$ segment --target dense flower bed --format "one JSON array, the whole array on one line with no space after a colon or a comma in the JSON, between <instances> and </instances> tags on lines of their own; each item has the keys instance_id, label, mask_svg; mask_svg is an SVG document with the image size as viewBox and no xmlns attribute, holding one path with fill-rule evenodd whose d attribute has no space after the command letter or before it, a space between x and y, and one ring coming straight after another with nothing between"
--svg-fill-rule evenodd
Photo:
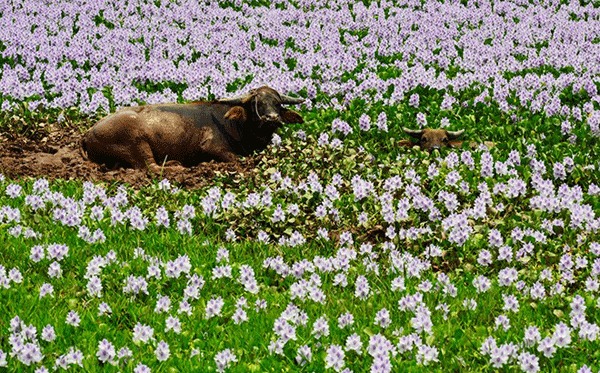
<instances>
[{"instance_id":1,"label":"dense flower bed","mask_svg":"<svg viewBox=\"0 0 600 373\"><path fill-rule=\"evenodd\" d=\"M24 99L31 99L31 106L60 107L78 106L86 113L143 100L150 103L224 96L227 92L267 83L282 92L301 92L312 100L320 93L346 103L357 98L395 103L417 86L446 90L445 105L452 106L462 90L474 89L478 92L477 101L495 101L504 112L516 106L551 115L561 113L579 119L593 111L592 102L597 102L600 46L600 11L590 4L582 6L577 2L539 2L437 1L373 2L367 7L361 2L352 3L328 1L290 3L277 1L268 6L250 6L242 2L202 3L191 1L121 2L58 1L3 3L0 10L3 26L0 31L2 76L0 83L3 110ZM565 92L576 96L579 101L574 107L560 100ZM592 124L598 133L598 113Z\"/></svg>"}]
</instances>

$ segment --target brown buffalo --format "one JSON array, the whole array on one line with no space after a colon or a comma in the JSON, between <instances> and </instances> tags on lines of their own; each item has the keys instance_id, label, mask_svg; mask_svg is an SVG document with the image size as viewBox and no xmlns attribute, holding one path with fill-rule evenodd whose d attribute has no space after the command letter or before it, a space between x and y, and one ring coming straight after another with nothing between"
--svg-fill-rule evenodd
<instances>
[{"instance_id":1,"label":"brown buffalo","mask_svg":"<svg viewBox=\"0 0 600 373\"><path fill-rule=\"evenodd\" d=\"M404 127L402 131L419 140L418 144L410 140L401 140L399 143L400 146L412 147L418 145L421 149L430 151L434 149L438 149L442 147L446 147L459 148L463 146L464 141L455 140L464 133L464 130L456 131L448 131L444 129L435 129L427 128L420 130L412 130ZM490 149L496 146L496 142L484 141L483 144L486 148ZM482 145L472 141L468 143L468 147L475 149Z\"/></svg>"},{"instance_id":2,"label":"brown buffalo","mask_svg":"<svg viewBox=\"0 0 600 373\"><path fill-rule=\"evenodd\" d=\"M200 162L212 160L227 162L237 161L237 155L248 155L255 151L264 149L270 142L275 131L284 123L303 123L302 117L296 112L281 106L285 104L300 104L304 99L285 96L266 85L239 96L207 102L197 102L185 104L162 104L133 107L127 107L107 116L94 125L83 137L81 145L84 153L90 160L110 166L128 166L136 168L148 167L151 171L159 171L161 165L176 163L175 168L195 165Z\"/></svg>"},{"instance_id":3,"label":"brown buffalo","mask_svg":"<svg viewBox=\"0 0 600 373\"><path fill-rule=\"evenodd\" d=\"M462 141L455 140L464 133L464 130L456 131L450 131L443 129L435 129L427 128L420 130L413 130L404 127L403 131L412 137L418 139L419 143L414 143L409 140L402 140L399 145L406 146L410 146L419 145L422 150L430 150L437 149L448 146L451 147L461 147Z\"/></svg>"}]
</instances>

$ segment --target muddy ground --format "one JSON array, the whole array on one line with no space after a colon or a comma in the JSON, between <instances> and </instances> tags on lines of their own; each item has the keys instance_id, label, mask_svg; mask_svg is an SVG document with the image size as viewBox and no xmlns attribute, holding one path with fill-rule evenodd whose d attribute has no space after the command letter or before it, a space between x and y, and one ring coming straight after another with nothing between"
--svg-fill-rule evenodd
<instances>
[{"instance_id":1,"label":"muddy ground","mask_svg":"<svg viewBox=\"0 0 600 373\"><path fill-rule=\"evenodd\" d=\"M259 157L247 157L242 159L237 163L224 163L208 162L180 171L163 170L163 174L154 174L147 170L140 170L128 168L109 169L105 166L94 163L84 158L80 151L79 145L82 135L77 129L61 128L55 128L48 132L31 138L0 133L0 173L8 178L17 180L28 177L36 178L44 177L50 180L58 179L88 181L123 182L137 188L151 184L155 180L161 180L165 178L187 189L196 189L211 183L215 176L231 176L232 179L247 176L254 172Z\"/></svg>"}]
</instances>

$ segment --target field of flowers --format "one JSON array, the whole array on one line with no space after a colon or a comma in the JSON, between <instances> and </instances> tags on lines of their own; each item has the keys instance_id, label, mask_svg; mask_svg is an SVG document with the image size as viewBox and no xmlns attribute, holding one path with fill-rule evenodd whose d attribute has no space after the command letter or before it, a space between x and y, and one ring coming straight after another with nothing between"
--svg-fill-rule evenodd
<instances>
[{"instance_id":1,"label":"field of flowers","mask_svg":"<svg viewBox=\"0 0 600 373\"><path fill-rule=\"evenodd\" d=\"M280 92L307 98L298 108L307 123L286 127L276 135L252 176L218 174L209 186L188 191L165 179L140 189L114 183L0 177L0 368L10 371L259 372L303 371L368 372L455 371L600 372L600 7L592 1L520 0L345 1L341 0L250 1L126 0L0 1L0 132L30 132L40 118L64 126L89 127L95 118L125 105L205 99L234 95L266 83ZM438 150L431 153L397 146L403 127L465 129L464 139L478 143L493 141L497 146Z\"/></svg>"}]
</instances>

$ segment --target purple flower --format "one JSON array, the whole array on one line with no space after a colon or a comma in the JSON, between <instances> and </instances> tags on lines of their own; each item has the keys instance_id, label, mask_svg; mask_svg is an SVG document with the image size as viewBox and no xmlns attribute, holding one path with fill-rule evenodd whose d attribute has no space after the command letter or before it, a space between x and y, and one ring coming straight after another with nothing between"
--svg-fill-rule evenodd
<instances>
[{"instance_id":1,"label":"purple flower","mask_svg":"<svg viewBox=\"0 0 600 373\"><path fill-rule=\"evenodd\" d=\"M154 339L153 335L154 331L152 327L142 324L138 322L133 329L133 335L132 339L135 344L140 342L145 344Z\"/></svg>"},{"instance_id":2,"label":"purple flower","mask_svg":"<svg viewBox=\"0 0 600 373\"><path fill-rule=\"evenodd\" d=\"M66 323L72 326L77 327L78 327L81 321L81 320L77 312L73 311L70 311L67 316L66 319Z\"/></svg>"},{"instance_id":3,"label":"purple flower","mask_svg":"<svg viewBox=\"0 0 600 373\"><path fill-rule=\"evenodd\" d=\"M142 277L130 275L126 280L125 286L123 288L123 293L128 294L138 295L141 293L148 294L148 288L147 290L148 285L147 281Z\"/></svg>"},{"instance_id":4,"label":"purple flower","mask_svg":"<svg viewBox=\"0 0 600 373\"><path fill-rule=\"evenodd\" d=\"M311 333L316 339L320 339L323 336L328 336L329 334L329 326L327 320L324 316L322 316L313 323L313 328Z\"/></svg>"},{"instance_id":5,"label":"purple flower","mask_svg":"<svg viewBox=\"0 0 600 373\"><path fill-rule=\"evenodd\" d=\"M362 354L362 343L359 335L355 333L353 333L353 334L347 337L346 341L345 350L348 351L353 351L360 355Z\"/></svg>"},{"instance_id":6,"label":"purple flower","mask_svg":"<svg viewBox=\"0 0 600 373\"><path fill-rule=\"evenodd\" d=\"M326 352L325 363L325 369L333 368L336 372L340 372L343 368L345 364L344 359L344 351L341 346L334 344L328 348Z\"/></svg>"},{"instance_id":7,"label":"purple flower","mask_svg":"<svg viewBox=\"0 0 600 373\"><path fill-rule=\"evenodd\" d=\"M556 350L556 347L553 338L549 337L546 337L539 342L538 346L537 351L542 353L545 357L551 358L554 354Z\"/></svg>"},{"instance_id":8,"label":"purple flower","mask_svg":"<svg viewBox=\"0 0 600 373\"><path fill-rule=\"evenodd\" d=\"M342 329L353 324L354 322L354 318L352 314L348 312L345 313L341 315L340 315L337 321L338 321L338 326L341 330Z\"/></svg>"},{"instance_id":9,"label":"purple flower","mask_svg":"<svg viewBox=\"0 0 600 373\"><path fill-rule=\"evenodd\" d=\"M114 360L116 356L115 346L106 339L104 339L98 343L98 349L96 355L102 363L107 363Z\"/></svg>"},{"instance_id":10,"label":"purple flower","mask_svg":"<svg viewBox=\"0 0 600 373\"><path fill-rule=\"evenodd\" d=\"M354 294L356 298L363 299L363 300L369 297L370 291L369 283L366 277L361 275L359 276L358 276L355 282L355 290Z\"/></svg>"},{"instance_id":11,"label":"purple flower","mask_svg":"<svg viewBox=\"0 0 600 373\"><path fill-rule=\"evenodd\" d=\"M44 283L40 286L39 293L39 298L42 298L46 296L47 295L53 295L54 289L52 285L48 283Z\"/></svg>"},{"instance_id":12,"label":"purple flower","mask_svg":"<svg viewBox=\"0 0 600 373\"><path fill-rule=\"evenodd\" d=\"M418 112L416 116L417 123L420 128L423 128L427 126L427 121L426 114L421 112Z\"/></svg>"},{"instance_id":13,"label":"purple flower","mask_svg":"<svg viewBox=\"0 0 600 373\"><path fill-rule=\"evenodd\" d=\"M109 315L112 313L112 310L108 304L104 302L103 302L99 304L98 309L98 316Z\"/></svg>"},{"instance_id":14,"label":"purple flower","mask_svg":"<svg viewBox=\"0 0 600 373\"><path fill-rule=\"evenodd\" d=\"M303 345L298 348L297 353L295 359L298 364L302 366L312 361L312 352L309 346L307 345Z\"/></svg>"},{"instance_id":15,"label":"purple flower","mask_svg":"<svg viewBox=\"0 0 600 373\"><path fill-rule=\"evenodd\" d=\"M21 195L22 189L23 188L19 185L10 183L6 188L5 192L7 196L13 199L14 199Z\"/></svg>"},{"instance_id":16,"label":"purple flower","mask_svg":"<svg viewBox=\"0 0 600 373\"><path fill-rule=\"evenodd\" d=\"M389 311L385 308L384 308L377 312L377 313L375 317L375 324L380 326L384 328L387 328L391 323L390 315Z\"/></svg>"},{"instance_id":17,"label":"purple flower","mask_svg":"<svg viewBox=\"0 0 600 373\"><path fill-rule=\"evenodd\" d=\"M49 342L51 342L55 340L56 336L54 329L52 325L48 324L42 330L41 336L42 340Z\"/></svg>"},{"instance_id":18,"label":"purple flower","mask_svg":"<svg viewBox=\"0 0 600 373\"><path fill-rule=\"evenodd\" d=\"M345 137L346 136L351 133L352 133L352 129L348 123L338 118L335 118L332 122L331 128L333 133L338 132L342 133Z\"/></svg>"},{"instance_id":19,"label":"purple flower","mask_svg":"<svg viewBox=\"0 0 600 373\"><path fill-rule=\"evenodd\" d=\"M382 112L378 114L378 115L376 123L377 127L380 131L387 132L388 130L387 116L385 112Z\"/></svg>"},{"instance_id":20,"label":"purple flower","mask_svg":"<svg viewBox=\"0 0 600 373\"><path fill-rule=\"evenodd\" d=\"M157 345L154 353L158 361L163 362L167 360L170 356L170 350L169 346L165 341L161 340Z\"/></svg>"},{"instance_id":21,"label":"purple flower","mask_svg":"<svg viewBox=\"0 0 600 373\"><path fill-rule=\"evenodd\" d=\"M207 302L205 313L205 319L209 319L216 316L220 316L224 302L222 298L220 297L216 297L211 299Z\"/></svg>"},{"instance_id":22,"label":"purple flower","mask_svg":"<svg viewBox=\"0 0 600 373\"><path fill-rule=\"evenodd\" d=\"M409 99L409 105L413 107L418 108L419 106L420 97L419 94L415 93L411 95Z\"/></svg>"},{"instance_id":23,"label":"purple flower","mask_svg":"<svg viewBox=\"0 0 600 373\"><path fill-rule=\"evenodd\" d=\"M151 369L147 366L141 363L141 362L139 363L138 363L134 369L134 373L150 373L151 371Z\"/></svg>"},{"instance_id":24,"label":"purple flower","mask_svg":"<svg viewBox=\"0 0 600 373\"><path fill-rule=\"evenodd\" d=\"M361 131L366 131L370 130L371 126L371 118L366 114L362 114L359 118L359 127Z\"/></svg>"},{"instance_id":25,"label":"purple flower","mask_svg":"<svg viewBox=\"0 0 600 373\"><path fill-rule=\"evenodd\" d=\"M225 371L225 369L229 367L232 363L237 362L237 358L230 349L224 349L215 355L214 359L217 367L217 370L221 373Z\"/></svg>"},{"instance_id":26,"label":"purple flower","mask_svg":"<svg viewBox=\"0 0 600 373\"><path fill-rule=\"evenodd\" d=\"M439 362L438 358L439 352L437 348L433 346L429 346L424 344L417 345L417 353L416 357L418 365L427 365L431 362Z\"/></svg>"}]
</instances>

